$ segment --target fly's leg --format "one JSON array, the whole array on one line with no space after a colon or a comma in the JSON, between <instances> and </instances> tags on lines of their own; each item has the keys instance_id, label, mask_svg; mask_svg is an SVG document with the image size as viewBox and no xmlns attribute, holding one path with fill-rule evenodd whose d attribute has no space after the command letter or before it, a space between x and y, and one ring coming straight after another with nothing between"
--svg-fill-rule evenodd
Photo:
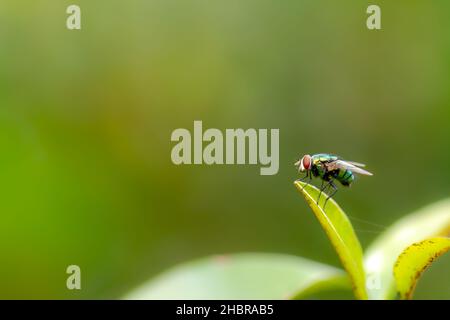
<instances>
[{"instance_id":1,"label":"fly's leg","mask_svg":"<svg viewBox=\"0 0 450 320\"><path fill-rule=\"evenodd\" d=\"M309 175L307 172L306 176L305 176L302 178L296 180L296 181L301 182L305 181L308 177L309 179Z\"/></svg>"},{"instance_id":2,"label":"fly's leg","mask_svg":"<svg viewBox=\"0 0 450 320\"><path fill-rule=\"evenodd\" d=\"M322 180L322 182L319 195L317 200L316 203L317 204L318 204L322 193L327 189L325 188L328 188L331 182L331 179L324 187L325 180Z\"/></svg>"},{"instance_id":3,"label":"fly's leg","mask_svg":"<svg viewBox=\"0 0 450 320\"><path fill-rule=\"evenodd\" d=\"M338 190L338 189L335 184L330 181L330 185L334 190L326 199L324 205L323 209L324 207L324 210L329 199L333 197L336 193Z\"/></svg>"},{"instance_id":4,"label":"fly's leg","mask_svg":"<svg viewBox=\"0 0 450 320\"><path fill-rule=\"evenodd\" d=\"M309 185L311 183L312 179L312 171L308 171L307 176L309 175L309 182L307 182L307 184L301 189L303 190L306 186L307 185Z\"/></svg>"},{"instance_id":5,"label":"fly's leg","mask_svg":"<svg viewBox=\"0 0 450 320\"><path fill-rule=\"evenodd\" d=\"M310 184L311 183L308 183L312 180L312 176L311 171L308 171L306 174L306 176L300 179L295 180L297 181L304 182L305 180L309 178L309 182L307 182L306 183L302 188L301 190L303 191L303 190L306 186Z\"/></svg>"}]
</instances>

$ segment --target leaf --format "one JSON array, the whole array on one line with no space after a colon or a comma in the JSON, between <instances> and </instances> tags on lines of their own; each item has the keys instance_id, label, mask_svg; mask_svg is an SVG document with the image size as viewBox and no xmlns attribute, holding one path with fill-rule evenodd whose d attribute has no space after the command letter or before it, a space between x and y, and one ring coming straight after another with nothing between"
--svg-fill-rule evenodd
<instances>
[{"instance_id":1,"label":"leaf","mask_svg":"<svg viewBox=\"0 0 450 320\"><path fill-rule=\"evenodd\" d=\"M401 255L398 258L394 268L394 276L399 294L401 299L411 299L417 283L423 272L438 258L445 253L450 250L450 238L432 238L413 244L405 249Z\"/></svg>"},{"instance_id":2,"label":"leaf","mask_svg":"<svg viewBox=\"0 0 450 320\"><path fill-rule=\"evenodd\" d=\"M325 278L322 280L318 280L303 288L289 298L297 300L306 299L309 297L313 296L318 293L327 292L335 290L351 290L351 286L348 275L342 272L342 275L333 277Z\"/></svg>"},{"instance_id":3,"label":"leaf","mask_svg":"<svg viewBox=\"0 0 450 320\"><path fill-rule=\"evenodd\" d=\"M330 287L334 288L337 281L346 275L343 271L333 267L298 257L288 255L259 253L243 253L230 255L209 257L180 265L166 272L129 294L125 299L265 299L287 299L301 294L302 290L307 290L310 294L327 289L326 281L330 281ZM317 288L313 287L316 282L323 284Z\"/></svg>"},{"instance_id":4,"label":"leaf","mask_svg":"<svg viewBox=\"0 0 450 320\"><path fill-rule=\"evenodd\" d=\"M369 298L374 299L391 299L395 298L396 294L395 282L393 274L393 270L395 262L400 254L411 244L417 242L430 238L440 236L447 236L450 232L450 198L426 207L401 219L386 231L378 237L366 251L365 266L368 277L376 278L379 286L368 287Z\"/></svg>"},{"instance_id":5,"label":"leaf","mask_svg":"<svg viewBox=\"0 0 450 320\"><path fill-rule=\"evenodd\" d=\"M320 191L314 186L296 180L294 184L304 197L306 201L319 221L324 230L336 251L341 261L351 280L354 293L356 298L361 299L367 299L367 294L365 284L365 274L363 264L363 255L361 246L350 221L344 212L333 199L329 199L324 210L323 207L327 194L322 194L319 204L316 203Z\"/></svg>"}]
</instances>

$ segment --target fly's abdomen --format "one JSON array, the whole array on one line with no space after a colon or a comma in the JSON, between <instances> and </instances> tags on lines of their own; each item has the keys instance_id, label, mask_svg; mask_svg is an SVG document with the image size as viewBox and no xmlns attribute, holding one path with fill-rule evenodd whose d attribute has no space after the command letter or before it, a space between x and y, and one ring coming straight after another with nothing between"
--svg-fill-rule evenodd
<instances>
[{"instance_id":1,"label":"fly's abdomen","mask_svg":"<svg viewBox=\"0 0 450 320\"><path fill-rule=\"evenodd\" d=\"M349 170L340 170L336 178L341 184L345 186L349 186L354 180L354 176L352 172Z\"/></svg>"}]
</instances>

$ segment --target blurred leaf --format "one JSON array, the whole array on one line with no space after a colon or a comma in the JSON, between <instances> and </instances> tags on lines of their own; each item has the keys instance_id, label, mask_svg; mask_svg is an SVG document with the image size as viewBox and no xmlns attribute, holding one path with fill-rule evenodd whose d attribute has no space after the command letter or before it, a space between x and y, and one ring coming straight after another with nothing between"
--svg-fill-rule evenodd
<instances>
[{"instance_id":1,"label":"blurred leaf","mask_svg":"<svg viewBox=\"0 0 450 320\"><path fill-rule=\"evenodd\" d=\"M306 299L310 298L316 294L338 290L343 290L347 291L348 290L351 294L351 284L348 275L343 272L341 276L329 277L324 279L313 282L308 286L303 288L292 296L290 298L295 300Z\"/></svg>"},{"instance_id":2,"label":"blurred leaf","mask_svg":"<svg viewBox=\"0 0 450 320\"><path fill-rule=\"evenodd\" d=\"M405 249L401 255L398 258L394 268L394 275L398 291L401 299L411 299L417 283L423 272L438 258L449 250L450 250L450 238L432 238L413 244Z\"/></svg>"},{"instance_id":3,"label":"blurred leaf","mask_svg":"<svg viewBox=\"0 0 450 320\"><path fill-rule=\"evenodd\" d=\"M300 295L303 290L307 290L311 294L328 288L325 282L329 281L332 288L345 276L344 272L333 267L298 257L288 255L256 253L244 253L221 256L214 256L180 265L164 273L126 296L126 299L270 299L286 299ZM318 282L322 284L317 287L313 286Z\"/></svg>"},{"instance_id":4,"label":"blurred leaf","mask_svg":"<svg viewBox=\"0 0 450 320\"><path fill-rule=\"evenodd\" d=\"M380 286L368 287L369 298L374 299L392 299L396 297L395 283L392 271L396 260L403 250L413 243L422 241L428 238L439 236L446 236L450 231L450 198L426 207L401 219L376 239L366 252L365 263L366 271L369 277L377 278Z\"/></svg>"},{"instance_id":5,"label":"blurred leaf","mask_svg":"<svg viewBox=\"0 0 450 320\"><path fill-rule=\"evenodd\" d=\"M352 285L355 296L359 299L367 299L367 293L365 287L365 274L363 264L363 255L361 246L350 221L344 212L333 199L329 199L324 210L323 207L327 195L323 194L319 204L316 203L320 191L314 186L296 180L294 184L304 197L322 226L336 251L345 269L348 273L352 282Z\"/></svg>"}]
</instances>

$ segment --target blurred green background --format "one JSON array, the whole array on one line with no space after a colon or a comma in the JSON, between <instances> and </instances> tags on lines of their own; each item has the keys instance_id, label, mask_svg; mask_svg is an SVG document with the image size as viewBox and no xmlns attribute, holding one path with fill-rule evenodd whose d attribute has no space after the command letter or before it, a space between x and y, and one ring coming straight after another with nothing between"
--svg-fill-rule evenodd
<instances>
[{"instance_id":1,"label":"blurred green background","mask_svg":"<svg viewBox=\"0 0 450 320\"><path fill-rule=\"evenodd\" d=\"M324 233L291 182L298 177L292 162L305 153L330 152L348 159L367 163L374 176L360 179L350 189L341 190L335 197L350 216L386 226L417 208L450 195L450 2L442 1L229 0L223 1L148 0L0 1L0 298L117 298L169 266L209 254L250 251L288 253L339 266L339 262ZM174 166L170 158L172 130L181 127L191 129L194 120L203 120L204 128L280 128L280 172L274 176L259 176L259 166ZM450 257L443 257L419 283L416 298L450 298ZM82 31L66 30L66 7L72 3L82 6ZM382 31L366 30L367 5L377 3L382 9ZM67 265L78 264L82 271L82 291L66 290ZM364 247L383 229L354 220L355 227Z\"/></svg>"}]
</instances>

